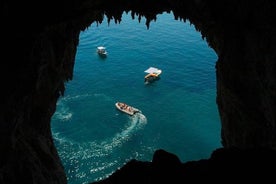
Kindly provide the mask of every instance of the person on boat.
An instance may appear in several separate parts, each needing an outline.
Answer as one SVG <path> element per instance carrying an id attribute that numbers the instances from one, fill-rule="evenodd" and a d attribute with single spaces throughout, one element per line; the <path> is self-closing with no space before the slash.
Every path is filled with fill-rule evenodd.
<path id="1" fill-rule="evenodd" d="M 127 109 L 127 110 L 131 112 L 132 110 L 132 108 L 128 106 Z"/>
<path id="2" fill-rule="evenodd" d="M 126 109 L 128 106 L 124 103 L 119 103 L 120 108 L 122 109 Z"/>

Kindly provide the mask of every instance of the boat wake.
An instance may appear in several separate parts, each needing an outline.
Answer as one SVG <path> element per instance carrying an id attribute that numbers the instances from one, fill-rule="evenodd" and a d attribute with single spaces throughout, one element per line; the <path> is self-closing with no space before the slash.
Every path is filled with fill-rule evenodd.
<path id="1" fill-rule="evenodd" d="M 129 116 L 129 120 L 128 124 L 125 129 L 116 136 L 115 137 L 123 138 L 123 139 L 128 137 L 131 136 L 132 133 L 136 130 L 143 128 L 143 127 L 147 122 L 147 120 L 145 116 L 141 113 L 136 113 L 132 116 Z"/>
<path id="2" fill-rule="evenodd" d="M 68 106 L 68 103 L 71 103 L 72 101 L 81 100 L 86 98 L 92 95 L 86 94 L 82 94 L 84 95 L 80 95 L 72 96 L 68 95 L 68 96 L 60 98 L 57 103 L 57 108 L 52 118 L 52 120 L 56 121 L 67 122 L 65 121 L 70 121 L 72 119 L 73 113 Z"/>
<path id="3" fill-rule="evenodd" d="M 63 122 L 71 120 L 73 114 L 74 113 L 70 111 L 69 108 L 63 105 L 59 105 L 58 109 L 59 107 L 58 112 L 57 110 L 52 118 L 54 120 L 58 120 Z"/>
<path id="4" fill-rule="evenodd" d="M 71 121 L 73 117 L 74 113 L 74 111 L 69 108 L 71 104 L 73 104 L 80 101 L 85 101 L 88 99 L 99 100 L 108 101 L 112 101 L 112 98 L 109 97 L 102 93 L 97 93 L 93 94 L 86 94 L 76 95 L 74 96 L 68 95 L 59 99 L 57 103 L 56 110 L 52 118 L 53 121 L 59 121 L 64 122 Z M 80 108 L 82 108 L 81 106 Z"/>
<path id="5" fill-rule="evenodd" d="M 141 113 L 137 113 L 129 117 L 128 121 L 122 129 L 122 131 L 117 133 L 112 138 L 108 138 L 102 141 L 98 141 L 96 140 L 88 142 L 83 143 L 79 143 L 60 136 L 60 134 L 56 132 L 53 132 L 54 141 L 57 146 L 59 154 L 64 165 L 68 168 L 67 173 L 68 177 L 72 179 L 84 180 L 88 181 L 89 177 L 102 176 L 102 173 L 110 173 L 114 172 L 114 169 L 121 166 L 121 154 L 115 154 L 116 150 L 119 149 L 135 135 L 135 133 L 143 128 L 147 123 L 147 118 Z"/>

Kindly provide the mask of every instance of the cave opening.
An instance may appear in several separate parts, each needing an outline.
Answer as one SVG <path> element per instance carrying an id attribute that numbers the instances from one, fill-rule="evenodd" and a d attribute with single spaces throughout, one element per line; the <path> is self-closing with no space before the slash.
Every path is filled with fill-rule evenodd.
<path id="1" fill-rule="evenodd" d="M 157 16 L 157 21 L 151 22 L 148 30 L 145 25 L 146 21 L 143 17 L 139 23 L 135 17 L 134 21 L 129 14 L 123 13 L 122 20 L 118 25 L 112 21 L 108 24 L 106 17 L 101 24 L 92 23 L 89 28 L 81 33 L 74 68 L 73 80 L 67 83 L 64 96 L 59 99 L 56 110 L 51 123 L 54 140 L 61 159 L 65 168 L 69 183 L 78 183 L 102 179 L 113 173 L 117 169 L 131 159 L 150 161 L 155 149 L 164 149 L 175 154 L 184 162 L 190 160 L 196 160 L 209 157 L 213 150 L 220 147 L 220 122 L 216 102 L 216 88 L 215 65 L 217 58 L 214 52 L 202 38 L 200 33 L 187 21 L 174 20 L 173 13 L 162 13 Z M 130 117 L 117 111 L 114 105 L 115 101 L 123 101 L 141 109 L 142 113 L 138 116 Z M 144 84 L 144 70 L 151 66 L 155 66 L 162 69 L 161 79 L 149 85 Z M 99 57 L 96 52 L 96 46 L 105 45 L 108 51 L 108 56 L 104 58 Z"/>

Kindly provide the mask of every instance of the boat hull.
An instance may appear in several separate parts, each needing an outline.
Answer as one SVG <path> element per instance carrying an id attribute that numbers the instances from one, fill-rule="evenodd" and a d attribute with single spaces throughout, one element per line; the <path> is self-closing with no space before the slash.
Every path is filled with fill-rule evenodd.
<path id="1" fill-rule="evenodd" d="M 160 79 L 160 76 L 156 74 L 151 73 L 147 75 L 146 74 L 144 81 L 150 83 L 148 82 L 153 82 Z"/>
<path id="2" fill-rule="evenodd" d="M 121 102 L 116 102 L 115 105 L 117 109 L 127 114 L 132 116 L 133 115 L 136 113 L 141 112 L 139 109 L 133 107 Z"/>
<path id="3" fill-rule="evenodd" d="M 99 56 L 104 58 L 107 57 L 107 53 L 98 53 Z"/>

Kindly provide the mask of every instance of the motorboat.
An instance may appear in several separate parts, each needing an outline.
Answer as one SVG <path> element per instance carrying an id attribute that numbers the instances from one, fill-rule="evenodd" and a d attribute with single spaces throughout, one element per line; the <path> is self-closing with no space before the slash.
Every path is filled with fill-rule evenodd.
<path id="1" fill-rule="evenodd" d="M 162 72 L 162 70 L 154 67 L 149 67 L 148 69 L 143 72 L 147 73 L 148 74 L 144 77 L 144 81 L 147 83 L 152 82 L 159 79 Z"/>
<path id="2" fill-rule="evenodd" d="M 107 56 L 107 52 L 105 47 L 104 46 L 100 46 L 98 47 L 97 48 L 97 53 L 101 56 L 106 57 Z"/>
<path id="3" fill-rule="evenodd" d="M 130 115 L 134 115 L 136 113 L 141 112 L 140 110 L 131 106 L 126 104 L 127 103 L 120 102 L 116 102 L 115 105 L 117 109 L 121 111 Z"/>

